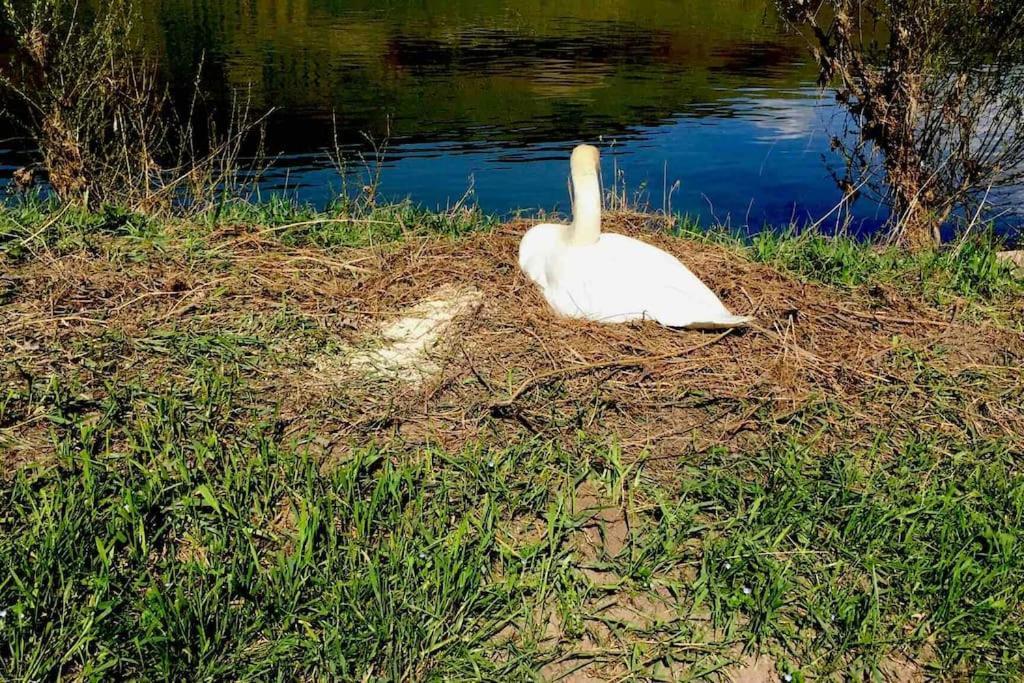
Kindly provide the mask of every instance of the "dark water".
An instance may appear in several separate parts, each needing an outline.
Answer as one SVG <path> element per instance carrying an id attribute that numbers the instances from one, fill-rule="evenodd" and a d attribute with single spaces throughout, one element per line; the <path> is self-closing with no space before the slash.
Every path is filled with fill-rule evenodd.
<path id="1" fill-rule="evenodd" d="M 597 142 L 605 149 L 605 184 L 615 179 L 654 208 L 669 208 L 740 227 L 821 218 L 841 197 L 829 173 L 829 135 L 843 120 L 834 105 L 811 86 L 815 75 L 800 41 L 786 34 L 767 0 L 404 0 L 139 0 L 145 42 L 162 58 L 173 81 L 185 91 L 202 60 L 204 85 L 223 105 L 239 89 L 249 93 L 256 108 L 276 107 L 268 126 L 267 150 L 279 157 L 273 171 L 264 178 L 262 193 L 285 192 L 322 205 L 341 189 L 340 175 L 328 157 L 335 132 L 350 157 L 372 155 L 368 139 L 387 144 L 381 193 L 439 208 L 456 203 L 465 195 L 488 211 L 567 209 L 567 155 L 579 141 Z M 856 206 L 857 226 L 868 231 L 885 219 L 885 212 L 865 199 Z M 0 156 L 10 167 L 18 160 Z"/>

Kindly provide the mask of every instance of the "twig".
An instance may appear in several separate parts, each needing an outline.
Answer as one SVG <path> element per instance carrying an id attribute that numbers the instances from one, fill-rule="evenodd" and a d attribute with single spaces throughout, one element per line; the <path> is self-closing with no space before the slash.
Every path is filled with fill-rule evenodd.
<path id="1" fill-rule="evenodd" d="M 323 218 L 304 221 L 278 226 L 274 226 L 258 231 L 256 235 L 262 235 L 267 233 L 280 232 L 295 228 L 315 225 L 349 223 L 357 223 L 374 224 L 396 226 L 401 224 L 397 222 L 358 218 Z"/>
<path id="2" fill-rule="evenodd" d="M 63 217 L 71 209 L 71 204 L 66 204 L 57 214 L 47 221 L 37 230 L 31 235 L 22 239 L 21 242 L 22 246 L 26 246 L 31 250 L 29 243 L 34 240 Z M 35 257 L 35 253 L 33 249 L 33 254 Z"/>
<path id="3" fill-rule="evenodd" d="M 43 325 L 51 323 L 61 323 L 74 321 L 88 323 L 106 323 L 108 320 L 91 318 L 75 315 L 62 316 L 47 318 L 21 320 L 11 324 L 7 329 L 8 332 L 35 325 Z"/>
<path id="4" fill-rule="evenodd" d="M 112 314 L 117 313 L 126 308 L 144 299 L 149 298 L 163 296 L 172 296 L 183 292 L 167 291 L 154 291 L 150 292 L 144 293 L 114 307 L 111 311 Z M 194 293 L 190 291 L 184 294 L 189 294 Z"/>
<path id="5" fill-rule="evenodd" d="M 372 274 L 374 271 L 370 269 L 354 265 L 355 261 L 351 262 L 346 262 L 300 254 L 287 257 L 290 260 L 297 260 L 308 261 L 322 265 L 331 268 L 338 268 L 364 274 Z M 365 261 L 370 257 L 364 257 L 356 261 Z"/>
<path id="6" fill-rule="evenodd" d="M 475 366 L 464 345 L 460 345 L 459 349 L 464 357 L 471 372 L 477 380 L 489 393 L 493 393 L 493 389 L 490 384 L 479 372 Z"/>
<path id="7" fill-rule="evenodd" d="M 601 369 L 643 366 L 656 362 L 684 356 L 710 346 L 723 339 L 735 331 L 730 329 L 707 341 L 692 347 L 678 351 L 652 356 L 644 356 L 628 358 L 557 369 L 535 376 L 520 385 L 506 400 L 498 402 L 492 404 L 491 408 L 504 408 L 511 407 L 519 397 L 531 388 L 550 379 L 579 372 L 587 372 Z"/>
<path id="8" fill-rule="evenodd" d="M 921 325 L 943 327 L 952 327 L 956 324 L 952 322 L 914 318 L 902 318 L 869 313 L 860 312 L 847 309 L 841 306 L 835 305 L 834 308 L 852 316 L 867 320 L 873 320 L 879 322 L 889 322 L 913 325 Z"/>

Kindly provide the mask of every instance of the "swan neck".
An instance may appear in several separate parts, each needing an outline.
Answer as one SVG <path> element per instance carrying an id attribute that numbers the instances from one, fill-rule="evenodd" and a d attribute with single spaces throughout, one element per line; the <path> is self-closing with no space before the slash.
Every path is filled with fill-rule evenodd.
<path id="1" fill-rule="evenodd" d="M 601 229 L 601 192 L 599 179 L 596 170 L 592 172 L 573 174 L 574 206 L 574 217 L 570 240 L 571 244 L 579 246 L 593 244 L 599 240 Z"/>

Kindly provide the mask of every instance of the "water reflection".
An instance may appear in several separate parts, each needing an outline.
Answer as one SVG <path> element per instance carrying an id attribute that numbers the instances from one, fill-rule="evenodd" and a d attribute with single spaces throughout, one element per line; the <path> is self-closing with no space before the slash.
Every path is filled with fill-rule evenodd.
<path id="1" fill-rule="evenodd" d="M 304 200 L 326 203 L 342 184 L 324 152 L 332 145 L 335 120 L 341 144 L 352 153 L 368 151 L 367 136 L 378 141 L 390 136 L 383 192 L 439 207 L 457 200 L 471 186 L 483 207 L 500 212 L 521 208 L 566 208 L 565 159 L 574 142 L 602 140 L 607 150 L 606 179 L 616 165 L 632 188 L 644 188 L 653 207 L 669 206 L 662 189 L 681 181 L 671 200 L 673 208 L 743 226 L 819 215 L 829 210 L 839 197 L 826 168 L 828 139 L 821 129 L 835 112 L 809 85 L 815 75 L 801 44 L 784 33 L 767 0 L 567 0 L 422 0 L 416 3 L 370 0 L 139 0 L 144 37 L 181 93 L 189 90 L 198 64 L 204 60 L 204 84 L 224 110 L 233 91 L 248 90 L 256 106 L 278 108 L 268 127 L 268 149 L 279 156 L 279 166 L 267 176 L 264 191 L 289 191 Z M 862 207 L 860 217 L 868 229 L 881 219 L 874 207 Z"/>

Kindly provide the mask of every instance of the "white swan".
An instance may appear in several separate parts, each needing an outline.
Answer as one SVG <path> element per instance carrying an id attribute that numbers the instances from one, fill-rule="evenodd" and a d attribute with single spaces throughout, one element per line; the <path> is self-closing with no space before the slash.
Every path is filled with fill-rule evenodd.
<path id="1" fill-rule="evenodd" d="M 651 245 L 619 234 L 601 233 L 600 153 L 594 146 L 582 145 L 574 150 L 571 160 L 574 219 L 572 225 L 543 224 L 534 227 L 525 234 L 520 244 L 519 265 L 528 277 L 539 286 L 552 308 L 561 315 L 609 323 L 649 319 L 668 327 L 699 329 L 720 329 L 744 326 L 753 319 L 733 315 L 710 289 L 675 257 Z"/>

